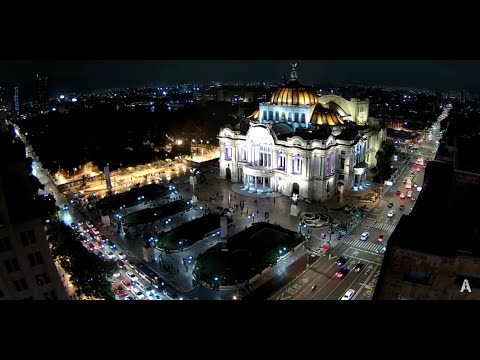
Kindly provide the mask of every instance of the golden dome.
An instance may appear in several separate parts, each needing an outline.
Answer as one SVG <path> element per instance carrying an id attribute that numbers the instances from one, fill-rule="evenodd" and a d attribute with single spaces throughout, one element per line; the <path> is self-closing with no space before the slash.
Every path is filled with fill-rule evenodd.
<path id="1" fill-rule="evenodd" d="M 344 121 L 332 110 L 324 107 L 319 104 L 315 107 L 310 122 L 314 124 L 320 125 L 327 124 L 331 126 L 339 125 L 343 125 Z"/>
<path id="2" fill-rule="evenodd" d="M 318 98 L 314 91 L 308 87 L 301 85 L 298 81 L 289 81 L 289 83 L 282 87 L 276 90 L 273 94 L 271 98 L 271 104 L 274 105 L 289 106 L 310 105 L 314 105 L 318 103 Z"/>

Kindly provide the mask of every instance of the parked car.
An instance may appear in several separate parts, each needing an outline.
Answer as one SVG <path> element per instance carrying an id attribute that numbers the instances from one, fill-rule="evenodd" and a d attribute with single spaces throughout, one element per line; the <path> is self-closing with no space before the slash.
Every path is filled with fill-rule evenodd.
<path id="1" fill-rule="evenodd" d="M 131 290 L 132 290 L 132 286 L 131 282 L 127 279 L 124 279 L 121 281 L 123 286 L 128 289 Z"/>
<path id="2" fill-rule="evenodd" d="M 387 216 L 390 218 L 394 216 L 395 212 L 395 210 L 391 210 L 389 211 Z"/>
<path id="3" fill-rule="evenodd" d="M 364 232 L 363 234 L 362 232 L 361 239 L 362 241 L 366 241 L 367 240 L 369 236 L 369 232 Z"/>
<path id="4" fill-rule="evenodd" d="M 127 271 L 126 274 L 127 278 L 128 278 L 132 281 L 138 281 L 138 277 L 132 272 L 131 271 Z"/>

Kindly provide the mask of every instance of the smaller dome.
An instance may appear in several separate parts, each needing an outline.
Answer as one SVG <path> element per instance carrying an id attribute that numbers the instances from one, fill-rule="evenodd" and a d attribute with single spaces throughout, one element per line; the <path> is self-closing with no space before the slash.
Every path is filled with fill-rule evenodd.
<path id="1" fill-rule="evenodd" d="M 317 104 L 312 115 L 310 122 L 314 124 L 320 125 L 327 124 L 331 126 L 339 125 L 343 125 L 344 121 L 332 110 L 324 107 L 319 104 Z"/>
<path id="2" fill-rule="evenodd" d="M 247 117 L 247 119 L 252 120 L 258 120 L 260 115 L 260 111 L 258 110 L 256 110 L 256 111 L 252 113 L 252 114 Z"/>

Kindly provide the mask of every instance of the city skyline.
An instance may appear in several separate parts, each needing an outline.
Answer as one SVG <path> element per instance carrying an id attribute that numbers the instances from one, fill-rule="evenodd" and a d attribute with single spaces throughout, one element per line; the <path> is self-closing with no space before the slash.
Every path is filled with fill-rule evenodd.
<path id="1" fill-rule="evenodd" d="M 291 62 L 299 62 L 299 78 L 304 84 L 329 83 L 421 88 L 442 91 L 446 90 L 476 92 L 480 91 L 480 86 L 475 80 L 480 74 L 480 62 L 476 60 L 303 60 L 185 60 L 178 61 L 170 60 L 124 60 L 22 61 L 0 61 L 0 82 L 21 83 L 24 87 L 28 98 L 34 97 L 35 75 L 40 72 L 49 72 L 49 91 L 51 96 L 57 96 L 63 93 L 89 91 L 108 88 L 139 87 L 164 83 L 207 83 L 211 81 L 230 82 L 240 81 L 247 82 L 266 82 L 281 83 L 283 73 L 287 76 Z"/>

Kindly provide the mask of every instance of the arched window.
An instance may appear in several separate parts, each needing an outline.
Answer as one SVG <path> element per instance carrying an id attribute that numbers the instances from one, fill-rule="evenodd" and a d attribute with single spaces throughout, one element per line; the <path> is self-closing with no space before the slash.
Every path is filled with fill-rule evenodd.
<path id="1" fill-rule="evenodd" d="M 281 117 L 281 121 L 284 122 L 285 122 L 286 118 L 285 112 L 282 112 Z"/>
<path id="2" fill-rule="evenodd" d="M 301 116 L 301 123 L 305 124 L 306 122 L 306 120 L 305 113 L 302 113 Z"/>
<path id="3" fill-rule="evenodd" d="M 263 112 L 262 120 L 267 120 L 267 112 L 265 109 Z"/>
<path id="4" fill-rule="evenodd" d="M 288 121 L 290 121 L 291 123 L 292 119 L 292 114 L 290 111 L 288 114 Z"/>
<path id="5" fill-rule="evenodd" d="M 269 115 L 268 120 L 273 120 L 273 111 L 269 111 Z"/>
<path id="6" fill-rule="evenodd" d="M 279 121 L 279 113 L 277 110 L 275 113 L 275 121 Z"/>
<path id="7" fill-rule="evenodd" d="M 298 113 L 294 113 L 294 122 L 298 122 L 299 118 L 299 114 Z"/>

